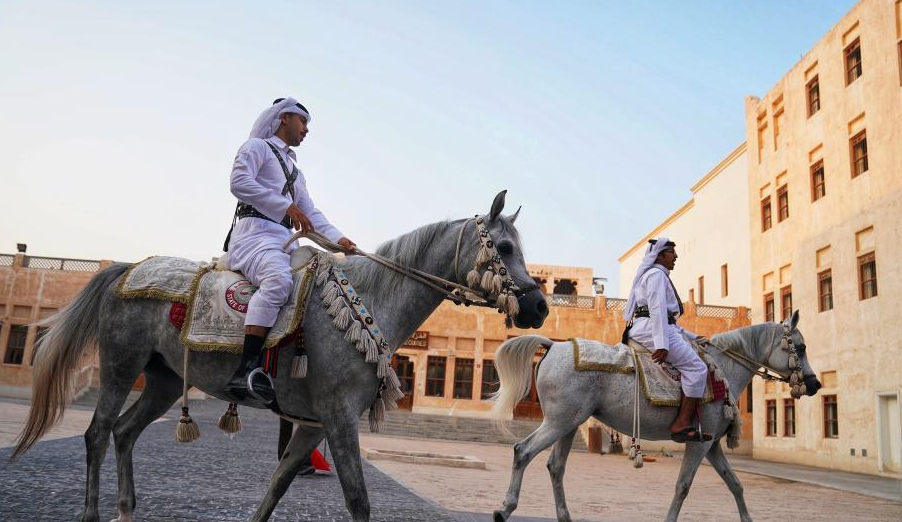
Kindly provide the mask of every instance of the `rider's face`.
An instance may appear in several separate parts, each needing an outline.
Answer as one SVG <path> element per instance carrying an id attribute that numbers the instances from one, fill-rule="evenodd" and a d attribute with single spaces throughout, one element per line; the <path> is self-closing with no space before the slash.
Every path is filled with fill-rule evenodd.
<path id="1" fill-rule="evenodd" d="M 659 253 L 656 260 L 656 263 L 661 265 L 670 270 L 674 269 L 675 262 L 678 256 L 674 248 L 670 248 Z"/>
<path id="2" fill-rule="evenodd" d="M 298 146 L 304 139 L 308 132 L 307 121 L 299 114 L 292 113 L 282 114 L 281 121 L 281 126 L 284 130 L 287 144 L 291 146 Z"/>

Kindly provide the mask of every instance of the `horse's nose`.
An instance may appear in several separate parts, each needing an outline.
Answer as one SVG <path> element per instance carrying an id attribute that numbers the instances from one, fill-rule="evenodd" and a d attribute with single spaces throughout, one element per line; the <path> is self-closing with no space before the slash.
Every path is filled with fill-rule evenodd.
<path id="1" fill-rule="evenodd" d="M 543 294 L 537 289 L 533 289 L 522 295 L 518 300 L 520 307 L 520 311 L 514 321 L 515 325 L 520 328 L 540 328 L 549 312 L 548 305 Z"/>
<path id="2" fill-rule="evenodd" d="M 546 317 L 549 312 L 547 301 L 545 299 L 541 299 L 536 303 L 536 307 L 537 311 L 541 316 Z"/>

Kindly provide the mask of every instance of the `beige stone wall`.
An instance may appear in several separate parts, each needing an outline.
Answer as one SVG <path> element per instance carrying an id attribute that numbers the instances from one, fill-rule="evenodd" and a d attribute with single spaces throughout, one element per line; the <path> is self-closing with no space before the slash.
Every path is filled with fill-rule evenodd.
<path id="1" fill-rule="evenodd" d="M 780 295 L 784 288 L 791 289 L 793 308 L 799 309 L 812 365 L 829 385 L 817 396 L 796 402 L 796 437 L 784 436 L 783 402 L 788 396 L 787 389 L 755 384 L 754 456 L 867 473 L 890 471 L 881 460 L 887 442 L 879 434 L 878 395 L 902 392 L 902 352 L 899 345 L 902 278 L 897 268 L 902 250 L 897 235 L 902 226 L 902 65 L 902 3 L 892 0 L 863 0 L 838 22 L 764 97 L 746 99 L 749 217 L 751 233 L 751 276 L 753 322 L 764 321 L 764 295 L 774 291 L 777 321 L 781 318 Z M 878 297 L 859 300 L 858 256 L 874 251 L 877 265 Z M 866 130 L 869 170 L 856 177 L 852 177 L 850 137 Z M 856 39 L 860 42 L 863 75 L 847 85 L 844 51 Z M 825 437 L 823 395 L 836 395 L 838 404 L 838 438 Z M 818 310 L 818 273 L 830 269 L 833 283 L 833 310 Z M 813 202 L 810 166 L 821 159 L 825 168 L 826 195 Z M 766 435 L 765 406 L 767 400 L 777 401 L 777 436 Z M 821 109 L 809 115 L 806 85 L 817 75 Z M 777 207 L 777 190 L 785 184 L 788 190 L 789 217 L 780 222 Z M 769 195 L 772 206 L 772 229 L 762 231 L 761 200 Z M 890 414 L 898 430 L 899 406 Z M 902 433 L 888 434 L 899 443 Z"/>
<path id="2" fill-rule="evenodd" d="M 57 269 L 24 268 L 26 257 L 20 254 L 15 256 L 3 255 L 9 266 L 0 266 L 0 345 L 0 395 L 26 398 L 30 396 L 32 360 L 37 331 L 36 323 L 50 316 L 68 303 L 87 283 L 95 272 Z M 11 330 L 15 326 L 28 326 L 24 356 L 21 364 L 5 364 Z M 90 379 L 90 365 L 86 362 L 80 371 L 85 373 L 80 380 L 85 383 Z M 108 262 L 92 263 L 104 267 Z"/>
<path id="3" fill-rule="evenodd" d="M 683 299 L 702 303 L 700 285 L 704 286 L 704 305 L 750 306 L 751 290 L 749 283 L 750 257 L 747 219 L 748 211 L 748 186 L 746 180 L 748 173 L 746 145 L 742 143 L 692 187 L 692 199 L 642 238 L 620 257 L 620 297 L 627 298 L 637 268 L 644 254 L 649 239 L 665 235 L 677 243 L 678 260 L 671 277 Z M 724 264 L 726 267 L 726 293 L 723 287 Z"/>

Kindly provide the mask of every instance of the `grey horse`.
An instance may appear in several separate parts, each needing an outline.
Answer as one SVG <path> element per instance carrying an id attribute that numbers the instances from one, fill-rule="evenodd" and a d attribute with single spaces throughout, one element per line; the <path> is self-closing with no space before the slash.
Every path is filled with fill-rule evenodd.
<path id="1" fill-rule="evenodd" d="M 571 522 L 564 495 L 563 478 L 567 458 L 578 427 L 592 417 L 625 434 L 631 431 L 634 407 L 635 375 L 597 371 L 575 371 L 573 349 L 571 343 L 555 343 L 541 336 L 527 335 L 508 340 L 496 350 L 495 365 L 502 385 L 495 396 L 492 415 L 499 423 L 508 418 L 513 407 L 529 390 L 533 358 L 537 349 L 543 346 L 549 350 L 536 371 L 535 382 L 544 413 L 544 420 L 538 429 L 514 446 L 513 468 L 509 489 L 502 508 L 494 512 L 494 522 L 502 522 L 508 519 L 517 506 L 524 471 L 534 457 L 545 448 L 554 445 L 547 463 L 552 483 L 558 522 Z M 784 333 L 791 339 L 797 351 L 807 395 L 814 395 L 821 386 L 807 360 L 804 339 L 796 328 L 799 318 L 797 310 L 786 322 L 760 324 L 731 331 L 713 337 L 711 342 L 720 348 L 733 350 L 764 366 L 785 373 L 790 365 L 790 352 L 785 348 Z M 725 456 L 720 441 L 728 432 L 730 421 L 724 417 L 722 403 L 718 401 L 701 405 L 704 431 L 713 434 L 713 441 L 687 443 L 680 472 L 666 522 L 675 522 L 702 459 L 706 457 L 734 495 L 742 522 L 751 522 L 740 482 Z M 640 399 L 642 439 L 668 441 L 670 425 L 676 413 L 676 408 L 652 406 L 643 395 Z M 710 356 L 727 377 L 731 395 L 736 398 L 751 381 L 755 372 L 714 349 L 708 349 Z"/>
<path id="2" fill-rule="evenodd" d="M 70 393 L 69 374 L 93 344 L 99 345 L 100 393 L 92 421 L 85 434 L 87 477 L 83 522 L 98 522 L 99 471 L 113 433 L 118 477 L 118 522 L 131 522 L 135 504 L 132 462 L 132 448 L 143 429 L 170 409 L 182 392 L 183 347 L 178 332 L 167 320 L 170 303 L 158 300 L 117 298 L 115 285 L 129 265 L 116 264 L 98 273 L 71 303 L 57 315 L 39 347 L 34 365 L 32 406 L 13 456 L 21 455 L 61 418 Z M 379 382 L 373 364 L 364 363 L 364 357 L 348 344 L 322 306 L 310 306 L 303 325 L 309 370 L 305 379 L 292 379 L 283 371 L 275 382 L 278 404 L 287 415 L 320 421 L 321 426 L 298 425 L 252 521 L 267 521 L 304 461 L 324 436 L 330 445 L 349 512 L 355 522 L 370 521 L 370 506 L 362 472 L 357 431 L 359 417 L 375 399 Z M 444 297 L 434 290 L 361 257 L 346 258 L 343 268 L 383 331 L 392 351 L 396 350 L 438 306 Z M 377 253 L 402 264 L 455 282 L 473 266 L 480 246 L 472 219 L 429 224 L 382 245 Z M 502 216 L 505 192 L 496 195 L 485 223 L 519 291 L 517 297 L 520 310 L 513 322 L 520 328 L 540 327 L 548 313 L 547 303 L 526 269 L 513 217 Z M 213 396 L 228 400 L 222 391 L 238 363 L 238 355 L 196 351 L 190 359 L 188 384 Z M 146 377 L 146 386 L 136 403 L 119 415 L 131 387 L 142 370 Z M 281 351 L 279 367 L 290 367 L 291 349 Z"/>

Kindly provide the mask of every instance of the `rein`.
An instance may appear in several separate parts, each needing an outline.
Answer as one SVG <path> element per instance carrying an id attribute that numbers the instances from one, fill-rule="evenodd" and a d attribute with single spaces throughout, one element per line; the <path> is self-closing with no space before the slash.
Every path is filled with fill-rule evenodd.
<path id="1" fill-rule="evenodd" d="M 757 375 L 767 380 L 775 380 L 790 383 L 791 380 L 790 375 L 774 368 L 768 364 L 774 348 L 774 339 L 776 336 L 776 329 L 773 333 L 765 362 L 762 363 L 750 358 L 744 354 L 729 348 L 724 348 L 709 341 L 708 344 L 716 349 L 721 353 Z M 791 333 L 784 326 L 783 337 L 783 344 L 792 347 Z M 709 352 L 699 345 L 699 349 L 708 355 Z M 794 347 L 789 350 L 794 353 Z"/>
<path id="2" fill-rule="evenodd" d="M 378 254 L 365 252 L 358 248 L 349 251 L 316 232 L 305 233 L 297 232 L 286 242 L 286 246 L 300 237 L 306 237 L 321 247 L 331 252 L 359 255 L 382 265 L 404 276 L 412 279 L 442 294 L 443 299 L 448 300 L 458 305 L 499 308 L 499 302 L 493 303 L 488 291 L 462 285 L 457 283 L 414 268 L 404 266 L 392 260 Z M 464 230 L 472 219 L 468 219 L 464 224 L 458 237 L 454 260 L 455 273 L 459 275 L 458 266 L 461 243 Z M 517 288 L 511 279 L 509 287 Z M 480 238 L 484 246 L 486 241 Z M 476 217 L 478 226 L 480 219 Z M 508 316 L 517 314 L 509 313 Z M 492 241 L 488 239 L 489 245 Z"/>

